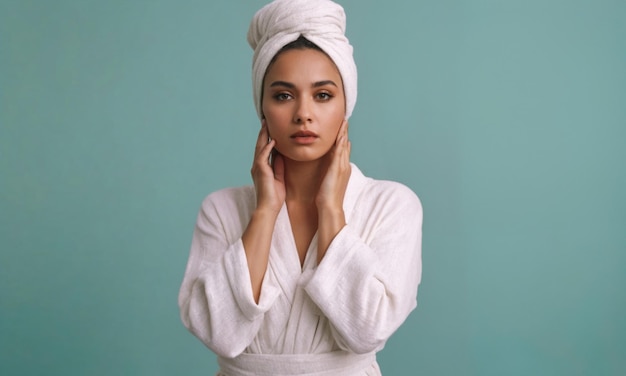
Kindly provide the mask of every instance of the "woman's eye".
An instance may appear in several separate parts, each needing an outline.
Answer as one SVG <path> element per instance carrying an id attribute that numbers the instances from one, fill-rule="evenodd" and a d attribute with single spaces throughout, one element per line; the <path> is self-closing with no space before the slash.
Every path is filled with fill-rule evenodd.
<path id="1" fill-rule="evenodd" d="M 275 95 L 274 98 L 279 101 L 284 101 L 289 99 L 290 97 L 290 95 L 286 93 L 279 93 Z"/>
<path id="2" fill-rule="evenodd" d="M 317 94 L 317 98 L 324 101 L 330 100 L 332 97 L 332 95 L 328 93 L 324 92 Z"/>

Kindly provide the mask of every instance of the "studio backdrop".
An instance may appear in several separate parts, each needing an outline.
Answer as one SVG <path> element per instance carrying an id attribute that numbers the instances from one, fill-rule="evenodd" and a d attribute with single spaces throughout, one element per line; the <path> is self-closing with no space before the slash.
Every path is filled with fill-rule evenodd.
<path id="1" fill-rule="evenodd" d="M 383 375 L 626 375 L 626 23 L 626 2 L 614 0 L 503 0 L 399 1 L 343 0 L 359 73 L 359 98 L 349 126 L 353 160 L 367 176 L 403 182 L 418 194 L 424 207 L 423 276 L 416 309 L 379 355 Z M 251 95 L 251 50 L 245 41 L 248 23 L 263 1 L 127 0 L 0 0 L 0 375 L 213 375 L 217 370 L 215 356 L 182 327 L 176 300 L 200 203 L 208 193 L 225 187 L 252 184 L 249 173 L 259 124 Z"/>

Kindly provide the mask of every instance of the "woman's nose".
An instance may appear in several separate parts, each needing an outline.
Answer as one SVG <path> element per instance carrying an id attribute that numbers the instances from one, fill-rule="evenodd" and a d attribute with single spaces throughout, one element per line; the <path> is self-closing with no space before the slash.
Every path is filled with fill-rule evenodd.
<path id="1" fill-rule="evenodd" d="M 297 106 L 294 113 L 294 120 L 293 118 L 294 123 L 298 124 L 310 122 L 312 121 L 312 117 L 311 104 L 309 100 L 305 99 L 299 99 L 297 102 Z"/>

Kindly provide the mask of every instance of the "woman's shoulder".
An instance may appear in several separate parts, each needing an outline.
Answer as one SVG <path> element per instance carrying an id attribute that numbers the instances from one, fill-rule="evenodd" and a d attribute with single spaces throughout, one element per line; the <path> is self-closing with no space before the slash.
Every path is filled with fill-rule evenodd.
<path id="1" fill-rule="evenodd" d="M 388 195 L 399 195 L 405 198 L 411 198 L 418 199 L 417 194 L 409 187 L 401 182 L 389 180 L 385 180 L 370 178 L 370 184 L 368 185 L 368 189 L 379 194 Z"/>
<path id="2" fill-rule="evenodd" d="M 240 212 L 243 210 L 247 211 L 250 207 L 254 207 L 256 198 L 254 188 L 255 187 L 251 186 L 245 186 L 224 188 L 210 193 L 205 198 L 202 203 L 202 208 L 205 210 L 215 210 L 219 211 L 228 210 L 236 210 Z"/>
<path id="3" fill-rule="evenodd" d="M 406 185 L 397 181 L 385 180 L 378 180 L 372 179 L 369 189 L 371 194 L 376 195 L 379 199 L 383 199 L 386 203 L 409 207 L 414 210 L 418 208 L 421 212 L 422 207 L 420 199 L 414 191 Z"/>
<path id="4" fill-rule="evenodd" d="M 409 186 L 397 181 L 378 179 L 370 177 L 367 177 L 367 184 L 363 187 L 362 197 L 371 202 L 385 206 L 404 207 L 408 209 L 421 211 L 422 207 L 421 202 L 418 196 Z"/>
<path id="5" fill-rule="evenodd" d="M 379 226 L 383 228 L 395 227 L 399 229 L 403 228 L 412 231 L 417 227 L 421 226 L 423 215 L 423 210 L 421 202 L 417 195 L 409 186 L 397 181 L 377 179 L 370 177 L 364 179 L 362 187 L 358 195 L 354 197 L 354 202 L 348 206 L 350 213 L 350 220 L 354 228 L 363 229 L 363 234 Z"/>

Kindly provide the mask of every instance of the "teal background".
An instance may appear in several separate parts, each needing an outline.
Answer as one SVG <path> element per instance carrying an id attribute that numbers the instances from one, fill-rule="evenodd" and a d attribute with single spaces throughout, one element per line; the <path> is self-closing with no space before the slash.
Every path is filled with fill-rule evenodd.
<path id="1" fill-rule="evenodd" d="M 425 212 L 423 253 L 424 271 L 418 307 L 378 356 L 384 375 L 626 375 L 626 2 L 618 0 L 553 0 L 395 1 L 345 0 L 349 32 L 359 70 L 359 100 L 351 121 L 352 159 L 370 176 L 403 182 L 421 196 Z M 176 301 L 199 204 L 207 193 L 225 187 L 250 183 L 249 168 L 258 125 L 251 97 L 250 70 L 251 51 L 244 40 L 249 21 L 263 1 L 65 0 L 0 0 L 0 375 L 212 375 L 216 370 L 215 356 L 181 326 Z"/>

